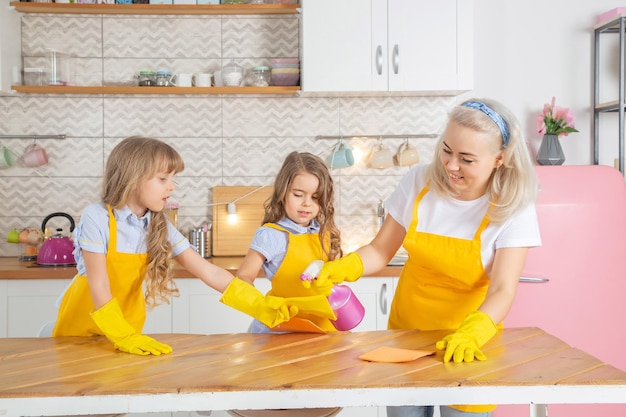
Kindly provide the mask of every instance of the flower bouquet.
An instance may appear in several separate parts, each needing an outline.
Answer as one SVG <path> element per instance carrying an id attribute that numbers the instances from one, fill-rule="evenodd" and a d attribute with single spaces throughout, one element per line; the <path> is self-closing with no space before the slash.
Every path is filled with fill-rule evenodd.
<path id="1" fill-rule="evenodd" d="M 537 156 L 537 162 L 541 165 L 561 165 L 565 162 L 565 157 L 559 141 L 559 136 L 567 136 L 569 133 L 578 132 L 574 125 L 575 121 L 573 113 L 569 108 L 555 106 L 555 98 L 553 97 L 550 103 L 546 103 L 541 114 L 537 117 L 538 133 L 544 134 Z"/>

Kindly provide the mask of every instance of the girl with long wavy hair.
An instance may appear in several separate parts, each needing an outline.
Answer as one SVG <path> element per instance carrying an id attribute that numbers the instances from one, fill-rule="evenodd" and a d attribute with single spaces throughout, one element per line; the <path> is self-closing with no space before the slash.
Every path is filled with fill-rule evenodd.
<path id="1" fill-rule="evenodd" d="M 262 226 L 256 231 L 247 254 L 238 271 L 239 277 L 252 283 L 261 269 L 272 284 L 272 288 L 268 294 L 281 297 L 315 297 L 316 291 L 302 287 L 300 276 L 311 262 L 317 260 L 326 261 L 336 259 L 342 256 L 340 233 L 334 222 L 334 183 L 327 166 L 321 158 L 311 153 L 294 151 L 287 155 L 274 181 L 273 193 L 265 204 L 265 214 Z M 317 312 L 302 312 L 295 317 L 309 319 L 323 329 L 329 331 L 336 330 L 328 318 L 335 318 L 321 313 L 330 306 L 323 296 L 317 303 L 321 310 Z M 269 328 L 255 319 L 250 326 L 250 332 L 259 333 L 272 332 Z"/>

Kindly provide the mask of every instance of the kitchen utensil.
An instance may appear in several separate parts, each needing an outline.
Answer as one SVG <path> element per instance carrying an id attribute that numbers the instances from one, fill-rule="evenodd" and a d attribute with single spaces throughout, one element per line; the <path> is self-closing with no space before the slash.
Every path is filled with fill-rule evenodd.
<path id="1" fill-rule="evenodd" d="M 77 264 L 73 255 L 74 246 L 73 242 L 68 236 L 63 236 L 61 228 L 57 228 L 55 234 L 46 239 L 42 245 L 37 258 L 38 265 L 49 265 L 68 266 Z M 61 212 L 56 212 L 46 216 L 42 223 L 41 229 L 45 236 L 47 223 L 51 218 L 58 217 L 66 217 L 70 223 L 70 233 L 74 231 L 75 225 L 74 219 L 69 214 Z"/>

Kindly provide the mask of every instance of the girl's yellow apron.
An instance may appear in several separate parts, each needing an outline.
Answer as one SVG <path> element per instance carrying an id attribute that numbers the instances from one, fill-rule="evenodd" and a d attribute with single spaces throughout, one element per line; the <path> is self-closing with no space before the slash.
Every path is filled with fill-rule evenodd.
<path id="1" fill-rule="evenodd" d="M 428 185 L 421 190 L 415 201 L 412 220 L 404 240 L 403 245 L 408 254 L 408 258 L 401 272 L 391 308 L 388 324 L 389 329 L 409 329 L 432 330 L 447 329 L 456 330 L 468 313 L 477 310 L 485 298 L 489 281 L 482 264 L 481 249 L 481 234 L 489 222 L 488 215 L 484 216 L 472 240 L 449 237 L 417 231 L 419 202 L 428 191 Z M 477 412 L 486 412 L 495 409 L 494 405 L 456 405 L 452 407 L 462 411 Z"/>
<path id="2" fill-rule="evenodd" d="M 108 249 L 106 256 L 106 267 L 112 296 L 117 299 L 125 318 L 133 327 L 137 333 L 141 333 L 146 317 L 146 311 L 143 287 L 143 282 L 147 260 L 147 253 L 135 254 L 117 252 L 117 234 L 116 221 L 111 207 L 107 206 L 109 214 L 109 227 L 110 237 Z M 53 337 L 64 336 L 90 336 L 103 334 L 92 320 L 90 314 L 95 308 L 88 283 L 87 276 L 77 275 L 64 295 L 59 309 L 55 327 L 52 334 Z"/>
<path id="3" fill-rule="evenodd" d="M 291 233 L 277 224 L 269 223 L 263 225 L 269 227 L 288 233 L 288 238 L 287 251 L 284 259 L 275 274 L 271 282 L 272 287 L 268 294 L 287 298 L 313 296 L 317 295 L 312 289 L 308 289 L 303 286 L 300 279 L 302 273 L 310 263 L 316 260 L 320 260 L 327 261 L 327 256 L 322 249 L 318 234 L 295 234 Z M 311 320 L 318 326 L 327 331 L 336 331 L 330 320 L 313 315 L 303 313 L 299 313 L 297 317 Z"/>

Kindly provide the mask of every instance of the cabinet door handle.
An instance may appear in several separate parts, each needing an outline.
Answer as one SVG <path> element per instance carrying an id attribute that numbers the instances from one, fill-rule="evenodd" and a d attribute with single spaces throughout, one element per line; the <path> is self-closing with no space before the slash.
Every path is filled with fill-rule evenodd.
<path id="1" fill-rule="evenodd" d="M 376 49 L 376 55 L 375 60 L 376 70 L 378 74 L 378 75 L 382 75 L 382 67 L 383 63 L 382 50 L 382 46 L 378 45 Z"/>
<path id="2" fill-rule="evenodd" d="M 542 283 L 549 282 L 549 278 L 527 277 L 522 276 L 519 278 L 519 282 L 538 283 Z"/>
<path id="3" fill-rule="evenodd" d="M 399 70 L 399 46 L 396 44 L 393 49 L 392 58 L 392 62 L 394 74 L 398 74 Z"/>
<path id="4" fill-rule="evenodd" d="M 382 314 L 386 315 L 387 313 L 387 284 L 383 283 L 381 287 L 379 302 Z"/>

